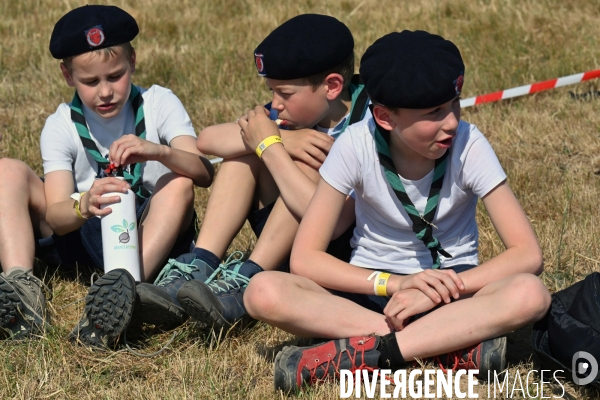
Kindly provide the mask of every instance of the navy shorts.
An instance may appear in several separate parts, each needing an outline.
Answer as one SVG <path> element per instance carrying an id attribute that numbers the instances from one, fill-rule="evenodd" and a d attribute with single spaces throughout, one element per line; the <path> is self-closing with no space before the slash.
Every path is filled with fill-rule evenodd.
<path id="1" fill-rule="evenodd" d="M 391 297 L 362 294 L 353 293 L 331 290 L 330 292 L 335 295 L 350 300 L 359 305 L 372 311 L 382 314 L 385 307 L 390 300 Z M 459 265 L 448 268 L 453 270 L 457 273 L 467 271 L 477 266 L 475 265 Z"/>
<path id="2" fill-rule="evenodd" d="M 342 235 L 335 240 L 331 241 L 327 249 L 327 253 L 345 262 L 349 262 L 352 254 L 352 248 L 350 245 L 350 241 L 352 237 L 355 226 L 354 222 Z M 269 217 L 275 203 L 272 203 L 259 210 L 253 211 L 250 212 L 247 218 L 249 223 L 257 238 L 260 236 Z M 289 272 L 289 260 L 287 260 L 277 269 L 281 271 Z"/>
<path id="3" fill-rule="evenodd" d="M 54 234 L 49 237 L 36 240 L 36 257 L 53 266 L 63 265 L 68 266 L 73 266 L 76 264 L 94 266 L 98 268 L 103 268 L 103 256 L 102 245 L 101 222 L 100 218 L 93 217 L 88 220 L 77 230 L 61 236 Z M 194 212 L 192 221 L 183 235 L 178 238 L 168 257 L 173 258 L 185 253 L 189 252 L 194 240 L 196 236 L 196 213 Z M 139 223 L 144 211 L 149 203 L 150 199 L 145 199 L 142 203 L 137 206 L 136 214 L 138 223 Z"/>

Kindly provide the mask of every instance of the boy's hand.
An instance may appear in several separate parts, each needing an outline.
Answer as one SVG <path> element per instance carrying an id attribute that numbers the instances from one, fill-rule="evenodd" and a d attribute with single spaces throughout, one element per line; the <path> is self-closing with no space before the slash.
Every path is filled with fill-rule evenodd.
<path id="1" fill-rule="evenodd" d="M 149 160 L 157 160 L 161 157 L 163 150 L 163 146 L 140 138 L 133 134 L 129 134 L 123 136 L 111 144 L 109 151 L 109 158 L 116 167 L 127 165 L 135 163 L 145 162 Z"/>
<path id="2" fill-rule="evenodd" d="M 285 148 L 292 158 L 301 161 L 315 169 L 320 168 L 333 144 L 334 140 L 331 136 L 313 129 L 301 129 L 297 130 L 282 130 L 281 135 Z"/>
<path id="3" fill-rule="evenodd" d="M 404 329 L 408 324 L 410 317 L 433 309 L 437 304 L 435 303 L 421 291 L 417 289 L 406 289 L 394 293 L 384 309 L 384 314 L 389 324 L 397 331 Z"/>
<path id="4" fill-rule="evenodd" d="M 462 280 L 455 271 L 450 269 L 444 270 L 436 270 L 430 269 L 419 273 L 405 276 L 392 276 L 388 282 L 388 293 L 393 293 L 411 288 L 418 289 L 426 295 L 437 304 L 443 300 L 446 304 L 451 301 L 451 296 L 455 299 L 459 298 L 459 291 L 464 289 L 464 284 Z"/>
<path id="5" fill-rule="evenodd" d="M 109 214 L 113 211 L 109 208 L 100 209 L 100 205 L 107 205 L 117 203 L 121 201 L 120 196 L 111 196 L 101 197 L 103 193 L 116 192 L 128 193 L 127 192 L 130 186 L 126 181 L 112 177 L 103 178 L 95 180 L 90 190 L 83 195 L 80 200 L 80 211 L 83 216 L 90 219 L 93 216 L 104 216 Z"/>
<path id="6" fill-rule="evenodd" d="M 269 119 L 269 111 L 261 106 L 257 106 L 255 109 L 248 111 L 247 115 L 240 118 L 238 123 L 241 128 L 240 134 L 246 145 L 252 149 L 256 149 L 259 144 L 265 139 L 271 136 L 280 136 L 280 132 L 275 122 Z"/>

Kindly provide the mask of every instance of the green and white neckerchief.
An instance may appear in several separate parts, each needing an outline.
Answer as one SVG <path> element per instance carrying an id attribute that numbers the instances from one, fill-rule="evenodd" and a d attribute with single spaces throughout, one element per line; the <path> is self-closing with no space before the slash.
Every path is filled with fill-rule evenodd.
<path id="1" fill-rule="evenodd" d="M 91 139 L 89 129 L 83 113 L 82 102 L 76 91 L 70 106 L 71 110 L 71 118 L 76 128 L 82 143 L 85 149 L 99 165 L 101 169 L 106 169 L 109 165 L 109 161 L 102 156 L 95 142 Z M 143 140 L 146 136 L 146 131 L 143 107 L 143 99 L 141 94 L 137 87 L 132 84 L 129 99 L 131 102 L 135 118 L 135 134 Z M 147 189 L 143 187 L 142 172 L 142 163 L 136 163 L 131 165 L 129 169 L 133 174 L 124 170 L 123 172 L 125 180 L 131 185 L 131 190 L 139 197 L 143 199 L 148 198 L 151 194 Z"/>
<path id="2" fill-rule="evenodd" d="M 433 236 L 433 219 L 435 215 L 439 201 L 439 194 L 443 183 L 449 150 L 444 153 L 444 155 L 435 161 L 434 174 L 424 214 L 420 214 L 408 196 L 395 168 L 391 155 L 389 146 L 390 132 L 385 130 L 376 124 L 375 134 L 374 135 L 380 163 L 384 169 L 385 175 L 391 187 L 407 213 L 413 224 L 412 229 L 418 239 L 422 241 L 430 251 L 433 263 L 433 269 L 440 268 L 440 262 L 439 253 L 450 259 L 452 256 L 442 248 L 438 239 Z"/>

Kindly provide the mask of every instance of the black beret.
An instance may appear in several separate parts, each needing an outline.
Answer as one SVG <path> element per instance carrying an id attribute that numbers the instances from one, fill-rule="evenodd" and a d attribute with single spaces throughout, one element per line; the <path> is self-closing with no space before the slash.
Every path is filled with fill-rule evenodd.
<path id="1" fill-rule="evenodd" d="M 265 38 L 254 51 L 255 65 L 259 75 L 269 78 L 283 80 L 288 80 L 307 77 L 328 71 L 340 64 L 353 54 L 354 42 L 352 35 L 348 27 L 334 17 L 316 14 L 303 14 L 290 19 L 278 27 Z"/>
<path id="2" fill-rule="evenodd" d="M 458 48 L 451 42 L 439 36 L 423 31 L 405 31 L 388 34 L 375 41 L 366 51 L 361 60 L 360 75 L 372 101 L 390 107 L 398 108 L 421 109 L 435 107 L 453 99 L 461 93 L 464 77 L 464 65 Z"/>
<path id="3" fill-rule="evenodd" d="M 123 10 L 115 6 L 87 5 L 72 10 L 63 16 L 55 25 L 52 33 L 49 48 L 53 58 L 62 59 L 80 54 L 129 42 L 135 38 L 139 31 L 138 25 L 133 17 Z"/>

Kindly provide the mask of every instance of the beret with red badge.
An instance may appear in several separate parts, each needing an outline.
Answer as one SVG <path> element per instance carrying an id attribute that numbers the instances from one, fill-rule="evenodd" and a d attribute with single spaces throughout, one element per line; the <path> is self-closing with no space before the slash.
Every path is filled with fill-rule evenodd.
<path id="1" fill-rule="evenodd" d="M 373 102 L 386 106 L 396 108 L 421 109 L 436 107 L 459 96 L 464 82 L 464 64 L 459 50 L 452 42 L 441 37 L 424 31 L 406 31 L 389 33 L 375 41 L 366 51 L 361 59 L 360 74 L 370 98 Z"/>
<path id="2" fill-rule="evenodd" d="M 135 38 L 139 31 L 138 25 L 133 17 L 123 10 L 115 6 L 93 5 L 87 5 L 72 10 L 63 16 L 55 25 L 52 33 L 49 48 L 53 58 L 62 59 L 88 52 L 129 42 Z"/>
<path id="3" fill-rule="evenodd" d="M 268 78 L 280 80 L 288 80 L 302 78 L 326 72 L 337 66 L 353 55 L 354 45 L 353 37 L 348 27 L 334 17 L 317 14 L 301 14 L 285 22 L 269 34 L 258 46 L 254 52 L 255 65 L 259 75 Z"/>

